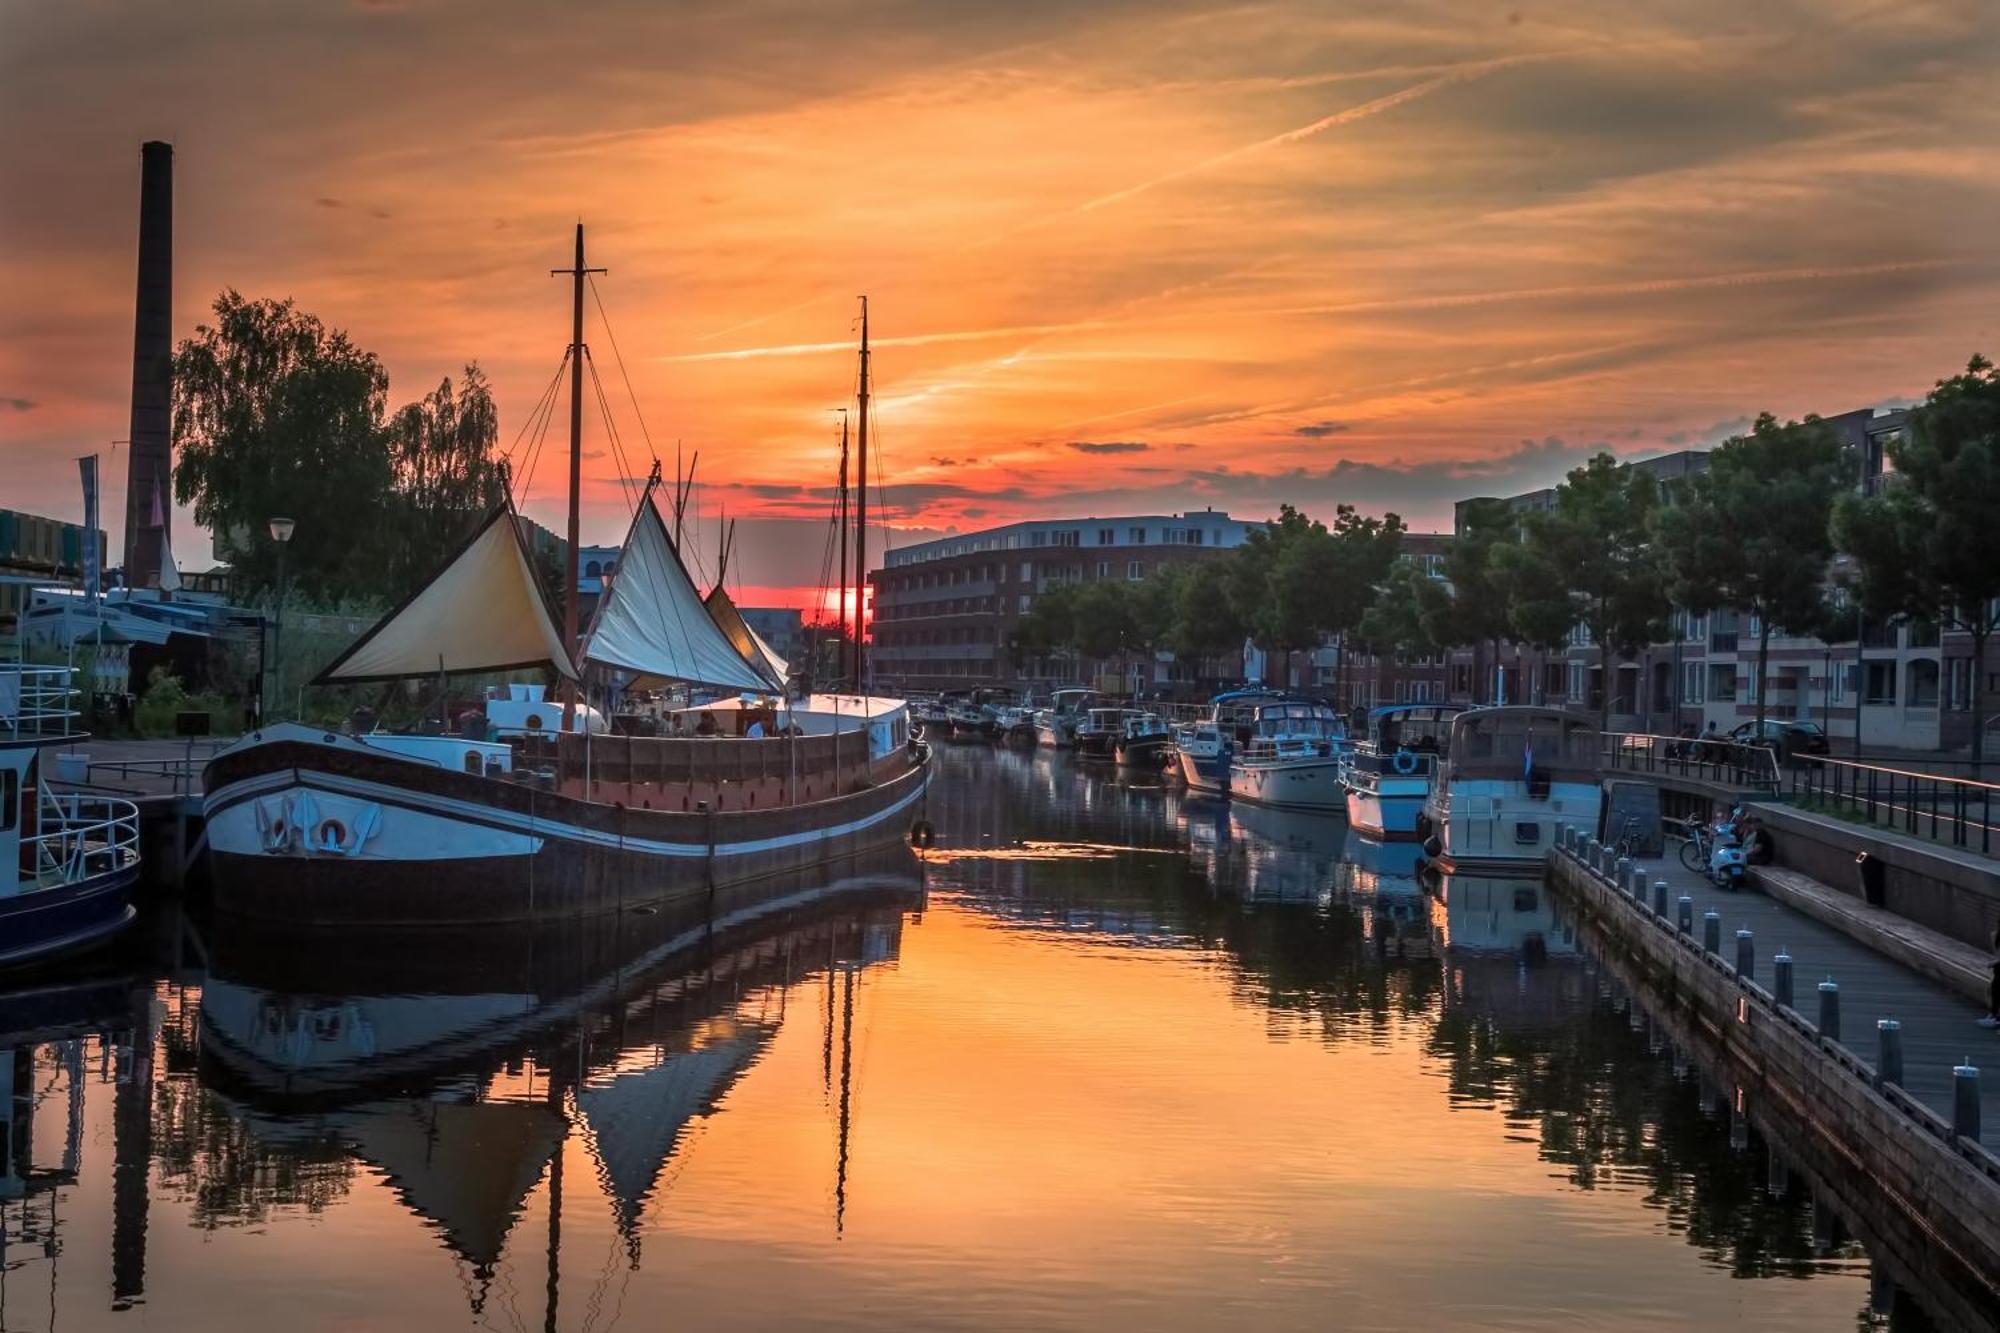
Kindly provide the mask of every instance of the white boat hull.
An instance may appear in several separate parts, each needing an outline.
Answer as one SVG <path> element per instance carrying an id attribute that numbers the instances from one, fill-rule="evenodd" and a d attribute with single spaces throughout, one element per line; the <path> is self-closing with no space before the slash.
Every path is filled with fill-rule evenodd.
<path id="1" fill-rule="evenodd" d="M 1373 786 L 1351 785 L 1347 789 L 1346 806 L 1350 825 L 1357 832 L 1381 842 L 1416 839 L 1419 820 L 1429 796 L 1429 784 L 1426 778 L 1384 778 Z"/>
<path id="2" fill-rule="evenodd" d="M 1337 756 L 1317 756 L 1312 758 L 1255 762 L 1237 761 L 1230 768 L 1230 793 L 1233 798 L 1281 808 L 1341 812 L 1345 810 L 1345 789 L 1340 777 L 1340 762 Z"/>
<path id="3" fill-rule="evenodd" d="M 1598 826 L 1603 800 L 1602 786 L 1595 782 L 1552 782 L 1544 799 L 1529 795 L 1527 784 L 1521 780 L 1467 779 L 1451 783 L 1446 791 L 1434 792 L 1426 807 L 1425 851 L 1444 869 L 1488 870 L 1503 873 L 1540 874 L 1565 825 L 1594 831 Z"/>

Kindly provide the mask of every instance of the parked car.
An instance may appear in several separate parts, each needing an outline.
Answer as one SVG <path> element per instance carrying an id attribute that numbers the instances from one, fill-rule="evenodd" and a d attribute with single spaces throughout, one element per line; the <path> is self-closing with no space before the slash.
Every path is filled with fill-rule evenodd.
<path id="1" fill-rule="evenodd" d="M 1782 758 L 1797 754 L 1825 754 L 1829 752 L 1828 738 L 1817 722 L 1771 719 L 1763 721 L 1761 736 L 1756 721 L 1741 724 L 1727 734 L 1732 743 L 1743 745 L 1759 745 L 1776 750 Z"/>

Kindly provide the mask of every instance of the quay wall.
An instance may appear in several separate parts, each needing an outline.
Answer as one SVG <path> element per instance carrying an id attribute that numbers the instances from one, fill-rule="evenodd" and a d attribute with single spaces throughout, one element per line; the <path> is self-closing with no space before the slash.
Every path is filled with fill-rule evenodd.
<path id="1" fill-rule="evenodd" d="M 1758 804 L 1757 814 L 1771 830 L 1776 863 L 1858 899 L 1864 897 L 1856 856 L 1865 851 L 1881 865 L 1880 898 L 1869 902 L 1975 948 L 1990 949 L 2000 917 L 2000 863 L 1972 852 L 1939 846 L 1894 831 L 1854 824 L 1776 804 Z"/>
<path id="2" fill-rule="evenodd" d="M 1739 1115 L 1761 1135 L 1776 1165 L 1768 1188 L 1777 1192 L 1794 1176 L 1810 1190 L 1815 1201 L 1827 1203 L 1851 1235 L 1866 1248 L 1878 1282 L 1884 1276 L 1902 1289 L 1916 1294 L 1940 1327 L 1974 1329 L 2000 1327 L 2000 1289 L 1970 1270 L 1934 1243 L 1927 1225 L 1875 1191 L 1868 1179 L 1856 1173 L 1844 1146 L 1829 1142 L 1793 1113 L 1793 1103 L 1751 1094 L 1742 1082 L 1746 1070 L 1709 1026 L 1695 1019 L 1686 1008 L 1674 1008 L 1647 994 L 1650 984 L 1635 960 L 1594 917 L 1584 923 L 1578 934 L 1605 973 L 1623 987 L 1652 1033 L 1669 1041 L 1678 1054 L 1692 1057 L 1704 1075 L 1728 1094 L 1731 1115 Z"/>
<path id="3" fill-rule="evenodd" d="M 1698 942 L 1560 849 L 1550 857 L 1551 877 L 1640 977 L 1652 998 L 1696 1027 L 1739 1068 L 1747 1093 L 1776 1102 L 1823 1147 L 1919 1225 L 1952 1260 L 1990 1285 L 2000 1281 L 2000 1161 L 1978 1143 L 1954 1136 L 1951 1126 L 1877 1073 L 1755 982 L 1741 978 L 1725 960 L 1703 950 Z"/>

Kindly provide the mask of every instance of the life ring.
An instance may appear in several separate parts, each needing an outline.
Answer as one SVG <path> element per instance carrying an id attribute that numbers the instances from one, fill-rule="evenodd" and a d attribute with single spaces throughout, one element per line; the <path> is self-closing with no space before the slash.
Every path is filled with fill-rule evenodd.
<path id="1" fill-rule="evenodd" d="M 317 831 L 317 846 L 318 850 L 335 851 L 341 850 L 348 832 L 338 819 L 328 818 L 321 822 Z"/>
<path id="2" fill-rule="evenodd" d="M 529 713 L 524 720 L 524 728 L 530 731 L 539 731 L 543 729 L 543 722 L 541 716 L 536 713 Z"/>
<path id="3" fill-rule="evenodd" d="M 913 848 L 928 849 L 934 845 L 934 829 L 927 820 L 919 820 L 912 825 L 910 831 L 910 842 Z"/>
<path id="4" fill-rule="evenodd" d="M 1404 776 L 1408 776 L 1416 772 L 1419 765 L 1418 756 L 1408 749 L 1400 749 L 1395 752 L 1391 762 L 1395 773 Z"/>

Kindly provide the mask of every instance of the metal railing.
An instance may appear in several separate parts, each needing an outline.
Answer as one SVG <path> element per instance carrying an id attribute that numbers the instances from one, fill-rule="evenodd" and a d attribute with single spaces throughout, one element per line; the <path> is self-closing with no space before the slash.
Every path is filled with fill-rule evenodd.
<path id="1" fill-rule="evenodd" d="M 1791 775 L 1789 791 L 1795 802 L 1858 816 L 1870 825 L 1885 826 L 1948 845 L 1993 856 L 1995 840 L 1994 816 L 2000 812 L 2000 784 L 1851 760 L 1799 755 Z"/>
<path id="2" fill-rule="evenodd" d="M 81 715 L 71 705 L 73 670 L 66 666 L 40 666 L 18 663 L 0 664 L 0 740 L 17 741 L 55 739 L 75 733 L 74 721 Z"/>
<path id="3" fill-rule="evenodd" d="M 1778 754 L 1772 747 L 1727 741 L 1631 732 L 1601 732 L 1600 760 L 1607 771 L 1670 775 L 1708 782 L 1731 789 L 1776 794 L 1782 785 Z"/>
<path id="4" fill-rule="evenodd" d="M 223 745 L 219 742 L 203 743 L 198 754 L 196 742 L 189 741 L 185 756 L 163 759 L 91 759 L 87 767 L 87 782 L 93 786 L 110 786 L 113 776 L 120 783 L 129 783 L 135 778 L 158 780 L 169 784 L 173 796 L 200 795 L 202 788 L 202 775 L 209 760 Z"/>
<path id="5" fill-rule="evenodd" d="M 60 793 L 43 790 L 37 807 L 41 832 L 23 840 L 37 879 L 67 884 L 122 868 L 137 861 L 139 840 L 138 808 L 134 803 L 118 798 L 78 793 Z"/>
<path id="6" fill-rule="evenodd" d="M 1654 903 L 1648 904 L 1643 896 L 1648 875 L 1644 867 L 1628 867 L 1632 880 L 1620 884 L 1616 862 L 1607 862 L 1602 845 L 1566 826 L 1550 861 L 1573 863 L 1621 914 L 1631 913 L 1640 930 L 1651 927 L 1673 947 L 1737 988 L 1743 1002 L 1759 1010 L 1764 1020 L 1793 1034 L 1875 1093 L 1919 1131 L 1992 1182 L 2000 1185 L 2000 1156 L 1981 1142 L 1976 1131 L 1970 1135 L 1903 1087 L 1900 1069 L 1892 1076 L 1842 1045 L 1837 1026 L 1827 1031 L 1794 1009 L 1788 976 L 1774 993 L 1694 937 L 1688 916 L 1671 917 L 1666 913 L 1665 881 L 1654 884 Z M 1678 911 L 1687 912 L 1690 900 L 1683 895 L 1674 902 Z"/>

